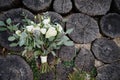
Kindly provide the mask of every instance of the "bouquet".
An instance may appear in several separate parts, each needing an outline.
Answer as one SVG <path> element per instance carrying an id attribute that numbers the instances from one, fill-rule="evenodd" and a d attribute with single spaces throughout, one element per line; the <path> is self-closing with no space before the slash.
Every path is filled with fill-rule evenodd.
<path id="1" fill-rule="evenodd" d="M 22 53 L 23 56 L 27 55 L 27 54 L 37 59 L 38 58 L 40 57 L 41 59 L 41 63 L 40 68 L 42 73 L 49 71 L 49 66 L 47 62 L 47 58 L 48 54 L 52 53 L 55 57 L 56 55 L 54 51 L 54 50 L 58 49 L 63 45 L 70 46 L 74 45 L 73 41 L 72 41 L 65 35 L 71 33 L 73 29 L 70 29 L 65 32 L 64 31 L 62 27 L 59 23 L 52 23 L 50 17 L 46 14 L 42 14 L 44 15 L 39 15 L 35 18 L 37 21 L 38 22 L 31 21 L 33 20 L 28 19 L 25 17 L 26 18 L 22 20 L 25 22 L 23 26 L 19 25 L 19 23 L 15 25 L 12 25 L 12 20 L 10 18 L 6 20 L 6 22 L 5 23 L 1 21 L 0 22 L 0 26 L 4 26 L 6 27 L 1 27 L 0 29 L 4 31 L 4 30 L 8 30 L 12 32 L 12 35 L 8 37 L 8 40 L 13 42 L 10 45 L 11 47 L 16 46 L 24 47 L 24 51 Z M 6 23 L 8 24 L 5 24 Z"/>

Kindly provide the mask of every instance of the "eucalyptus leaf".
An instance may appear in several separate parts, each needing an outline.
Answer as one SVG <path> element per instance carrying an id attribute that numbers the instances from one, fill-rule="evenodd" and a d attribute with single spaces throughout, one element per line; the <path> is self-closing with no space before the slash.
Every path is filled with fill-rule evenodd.
<path id="1" fill-rule="evenodd" d="M 0 21 L 0 26 L 6 26 L 4 22 L 2 21 Z"/>
<path id="2" fill-rule="evenodd" d="M 25 39 L 21 39 L 19 42 L 19 45 L 20 47 L 24 45 L 26 41 Z"/>
<path id="3" fill-rule="evenodd" d="M 51 37 L 50 36 L 49 41 L 53 41 L 55 38 L 56 37 Z"/>
<path id="4" fill-rule="evenodd" d="M 51 51 L 52 55 L 55 56 L 56 56 L 55 52 L 53 51 Z"/>
<path id="5" fill-rule="evenodd" d="M 19 44 L 15 43 L 12 43 L 11 42 L 10 47 L 15 47 Z"/>
<path id="6" fill-rule="evenodd" d="M 9 26 L 12 22 L 12 21 L 9 17 L 6 21 L 6 22 Z"/>
<path id="7" fill-rule="evenodd" d="M 65 33 L 65 34 L 69 34 L 75 29 L 72 28 L 70 29 L 68 29 Z"/>
<path id="8" fill-rule="evenodd" d="M 0 31 L 6 31 L 7 29 L 8 28 L 0 27 Z"/>
<path id="9" fill-rule="evenodd" d="M 63 45 L 68 46 L 73 46 L 74 45 L 73 41 L 68 41 L 63 43 L 65 44 Z"/>
<path id="10" fill-rule="evenodd" d="M 66 36 L 65 37 L 64 35 L 62 40 L 64 41 L 68 41 L 70 39 Z"/>
<path id="11" fill-rule="evenodd" d="M 9 36 L 11 37 L 8 37 L 9 42 L 10 41 L 14 41 L 16 38 L 13 36 Z"/>

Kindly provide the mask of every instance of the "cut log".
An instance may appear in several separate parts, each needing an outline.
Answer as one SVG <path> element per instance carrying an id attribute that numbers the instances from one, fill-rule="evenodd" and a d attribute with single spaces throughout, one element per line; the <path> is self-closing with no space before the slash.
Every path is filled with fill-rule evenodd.
<path id="1" fill-rule="evenodd" d="M 53 23 L 57 23 L 61 24 L 63 28 L 65 27 L 65 23 L 63 21 L 63 17 L 59 14 L 55 12 L 50 11 L 46 12 L 48 13 L 48 16 L 50 16 L 52 24 Z"/>
<path id="2" fill-rule="evenodd" d="M 113 0 L 115 4 L 116 9 L 117 7 L 118 12 L 120 12 L 120 0 Z"/>
<path id="3" fill-rule="evenodd" d="M 49 71 L 51 72 L 45 73 L 40 75 L 40 79 L 38 80 L 55 80 L 55 72 Z"/>
<path id="4" fill-rule="evenodd" d="M 94 66 L 95 59 L 91 52 L 92 51 L 87 50 L 89 49 L 82 48 L 81 49 L 78 55 L 75 60 L 75 66 L 80 70 L 86 71 L 89 72 L 93 70 Z"/>
<path id="5" fill-rule="evenodd" d="M 5 57 L 1 57 L 0 55 L 0 80 L 33 80 L 33 75 L 32 70 L 31 70 L 29 65 L 19 56 L 13 55 L 8 55 Z"/>
<path id="6" fill-rule="evenodd" d="M 22 0 L 23 3 L 26 7 L 34 12 L 38 12 L 48 9 L 50 7 L 52 0 Z"/>
<path id="7" fill-rule="evenodd" d="M 120 49 L 114 41 L 106 39 L 107 38 L 101 38 L 96 40 L 95 40 L 93 44 L 92 45 L 92 50 L 97 59 L 105 63 L 111 63 L 117 60 L 119 60 L 120 56 Z"/>
<path id="8" fill-rule="evenodd" d="M 65 67 L 62 63 L 58 63 L 60 64 L 57 64 L 56 69 L 56 80 L 67 80 L 69 73 L 71 73 L 73 71 L 72 67 L 66 68 L 68 67 Z"/>
<path id="9" fill-rule="evenodd" d="M 103 66 L 97 69 L 98 74 L 97 75 L 96 80 L 120 80 L 120 61 L 117 62 Z"/>
<path id="10" fill-rule="evenodd" d="M 112 0 L 74 0 L 75 5 L 76 7 L 79 11 L 92 16 L 99 15 L 104 15 L 109 11 Z"/>
<path id="11" fill-rule="evenodd" d="M 13 9 L 3 13 L 0 15 L 0 21 L 5 21 L 9 18 L 13 19 L 12 20 L 12 23 L 15 24 L 21 23 L 20 24 L 20 25 L 24 24 L 22 20 L 23 19 L 25 18 L 21 15 L 24 13 L 29 19 L 34 20 L 34 15 L 30 12 L 24 9 L 20 8 L 17 9 Z M 8 49 L 9 50 L 15 51 L 19 51 L 24 50 L 22 48 L 18 47 L 11 47 L 9 46 L 11 42 L 8 41 L 8 37 L 13 33 L 11 33 L 8 31 L 3 31 L 5 32 L 0 32 L 0 42 L 1 46 L 2 46 Z"/>
<path id="12" fill-rule="evenodd" d="M 116 13 L 111 13 L 107 15 L 106 15 L 101 19 L 100 26 L 101 30 L 103 34 L 112 38 L 120 37 L 120 21 L 119 23 L 120 19 L 120 15 Z"/>
<path id="13" fill-rule="evenodd" d="M 20 0 L 0 0 L 0 11 L 2 11 L 10 9 L 20 4 Z"/>
<path id="14" fill-rule="evenodd" d="M 68 20 L 66 24 L 66 29 L 70 29 L 73 28 L 74 29 L 72 33 L 69 35 L 72 40 L 77 43 L 89 43 L 96 39 L 99 35 L 99 28 L 97 22 L 92 18 L 86 15 L 80 13 L 76 13 L 71 15 L 68 17 Z"/>
<path id="15" fill-rule="evenodd" d="M 72 9 L 72 4 L 71 0 L 55 0 L 53 4 L 53 8 L 56 12 L 61 14 L 65 14 L 69 13 Z"/>
<path id="16" fill-rule="evenodd" d="M 69 46 L 63 46 L 59 51 L 59 58 L 63 61 L 72 61 L 76 54 L 75 51 L 75 47 L 73 46 L 67 47 Z"/>

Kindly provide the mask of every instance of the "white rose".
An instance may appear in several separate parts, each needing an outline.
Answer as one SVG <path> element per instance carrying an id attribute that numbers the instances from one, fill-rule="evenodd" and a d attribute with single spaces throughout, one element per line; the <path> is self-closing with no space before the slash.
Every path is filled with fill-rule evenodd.
<path id="1" fill-rule="evenodd" d="M 31 26 L 26 26 L 26 28 L 28 32 L 32 32 L 32 31 L 34 27 L 33 25 L 29 25 Z"/>
<path id="2" fill-rule="evenodd" d="M 57 35 L 57 32 L 55 28 L 54 27 L 50 27 L 46 33 L 46 38 L 48 38 L 53 37 Z"/>
<path id="3" fill-rule="evenodd" d="M 42 27 L 49 28 L 53 26 L 49 24 L 46 24 Z"/>
<path id="4" fill-rule="evenodd" d="M 34 26 L 33 31 L 40 31 L 40 27 L 38 26 L 36 27 L 35 28 Z"/>
<path id="5" fill-rule="evenodd" d="M 46 29 L 45 28 L 41 28 L 40 30 L 42 34 L 45 34 L 46 33 Z"/>
<path id="6" fill-rule="evenodd" d="M 56 25 L 59 32 L 62 32 L 63 29 L 61 25 L 57 23 Z"/>
<path id="7" fill-rule="evenodd" d="M 18 30 L 15 32 L 19 37 L 21 33 L 21 32 L 22 31 Z"/>
<path id="8" fill-rule="evenodd" d="M 49 24 L 50 22 L 50 18 L 45 19 L 43 20 L 43 24 Z"/>

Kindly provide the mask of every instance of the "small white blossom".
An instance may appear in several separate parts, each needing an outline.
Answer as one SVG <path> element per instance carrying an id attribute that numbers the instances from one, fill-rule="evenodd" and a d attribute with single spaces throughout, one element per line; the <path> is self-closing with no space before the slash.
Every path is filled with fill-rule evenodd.
<path id="1" fill-rule="evenodd" d="M 42 34 L 45 34 L 46 33 L 46 29 L 45 28 L 41 28 L 40 30 Z"/>
<path id="2" fill-rule="evenodd" d="M 48 38 L 53 37 L 57 35 L 57 32 L 55 28 L 54 27 L 50 27 L 46 33 L 46 38 Z"/>
<path id="3" fill-rule="evenodd" d="M 36 26 L 38 27 L 34 27 L 33 30 L 34 31 L 40 31 L 40 27 Z"/>
<path id="4" fill-rule="evenodd" d="M 22 31 L 18 30 L 15 32 L 19 37 L 21 33 L 21 32 Z"/>
<path id="5" fill-rule="evenodd" d="M 29 25 L 31 26 L 26 26 L 26 28 L 28 32 L 32 32 L 32 31 L 34 27 L 33 25 Z"/>
<path id="6" fill-rule="evenodd" d="M 56 26 L 57 26 L 57 30 L 60 32 L 62 32 L 63 29 L 61 25 L 57 23 Z"/>
<path id="7" fill-rule="evenodd" d="M 50 22 L 50 18 L 46 18 L 48 19 L 44 19 L 43 22 L 42 20 L 43 24 L 49 24 Z"/>
<path id="8" fill-rule="evenodd" d="M 42 27 L 47 28 L 49 28 L 53 26 L 49 24 L 46 24 Z"/>

